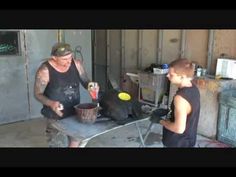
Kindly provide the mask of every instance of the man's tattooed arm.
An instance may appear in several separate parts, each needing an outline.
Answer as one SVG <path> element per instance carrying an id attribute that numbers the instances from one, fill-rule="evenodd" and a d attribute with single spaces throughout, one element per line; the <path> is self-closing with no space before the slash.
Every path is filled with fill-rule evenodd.
<path id="1" fill-rule="evenodd" d="M 47 66 L 44 64 L 42 64 L 39 69 L 38 69 L 35 77 L 34 90 L 34 94 L 37 100 L 41 102 L 43 104 L 47 106 L 50 106 L 50 102 L 51 100 L 45 96 L 44 96 L 43 92 L 44 93 L 45 88 L 46 88 L 49 81 L 49 72 Z"/>

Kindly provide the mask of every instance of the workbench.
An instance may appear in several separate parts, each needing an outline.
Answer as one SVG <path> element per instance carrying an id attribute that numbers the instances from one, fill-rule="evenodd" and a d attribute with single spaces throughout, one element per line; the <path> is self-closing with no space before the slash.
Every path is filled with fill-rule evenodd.
<path id="1" fill-rule="evenodd" d="M 75 116 L 72 116 L 56 121 L 52 126 L 61 132 L 69 136 L 71 136 L 75 138 L 80 140 L 81 142 L 79 147 L 85 147 L 89 140 L 90 140 L 95 137 L 119 128 L 133 124 L 135 124 L 140 138 L 141 144 L 145 147 L 144 143 L 142 133 L 139 127 L 139 123 L 149 119 L 151 117 L 147 116 L 143 117 L 145 118 L 139 119 L 132 119 L 129 122 L 122 125 L 117 124 L 114 120 L 99 121 L 92 124 L 88 124 L 79 122 L 77 117 Z"/>

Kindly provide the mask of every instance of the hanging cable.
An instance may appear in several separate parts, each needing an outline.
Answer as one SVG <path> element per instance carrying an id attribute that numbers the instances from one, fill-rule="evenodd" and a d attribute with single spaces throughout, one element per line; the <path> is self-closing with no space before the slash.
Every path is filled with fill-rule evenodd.
<path id="1" fill-rule="evenodd" d="M 82 47 L 79 45 L 75 47 L 75 52 L 74 50 L 75 58 L 76 59 L 77 59 L 77 55 L 75 54 L 79 53 L 81 57 L 81 60 L 84 61 L 83 57 L 82 52 L 81 53 Z"/>

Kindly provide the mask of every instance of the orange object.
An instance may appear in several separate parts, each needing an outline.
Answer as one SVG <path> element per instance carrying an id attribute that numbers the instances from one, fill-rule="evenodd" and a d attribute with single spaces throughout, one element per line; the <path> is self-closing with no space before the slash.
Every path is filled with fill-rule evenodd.
<path id="1" fill-rule="evenodd" d="M 89 93 L 93 100 L 99 99 L 98 98 L 99 87 L 98 84 L 95 82 L 90 82 L 88 85 L 88 89 Z"/>
<path id="2" fill-rule="evenodd" d="M 96 100 L 98 97 L 98 92 L 96 90 L 92 90 L 89 92 L 91 97 L 92 97 L 93 100 Z"/>

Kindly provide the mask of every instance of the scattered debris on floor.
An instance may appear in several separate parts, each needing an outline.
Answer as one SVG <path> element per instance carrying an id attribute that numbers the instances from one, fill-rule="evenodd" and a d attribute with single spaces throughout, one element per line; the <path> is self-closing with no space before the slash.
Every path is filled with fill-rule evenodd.
<path id="1" fill-rule="evenodd" d="M 196 147 L 204 147 L 202 148 L 206 147 L 207 148 L 211 147 L 222 148 L 230 148 L 231 146 L 225 144 L 215 140 L 208 139 L 206 140 L 198 140 L 196 144 Z"/>

